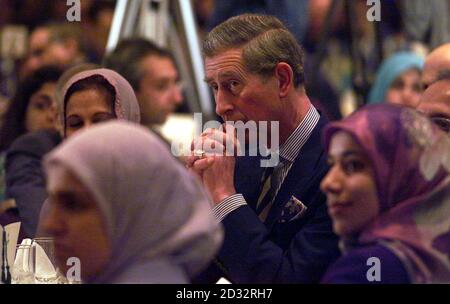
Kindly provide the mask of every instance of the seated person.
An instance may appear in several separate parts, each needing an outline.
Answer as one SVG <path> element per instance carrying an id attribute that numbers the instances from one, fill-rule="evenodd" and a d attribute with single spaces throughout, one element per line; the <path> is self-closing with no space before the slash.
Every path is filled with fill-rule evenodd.
<path id="1" fill-rule="evenodd" d="M 375 81 L 369 93 L 368 99 L 371 104 L 376 103 L 385 102 L 407 106 L 415 108 L 419 102 L 422 91 L 421 78 L 421 73 L 424 63 L 424 59 L 410 52 L 398 52 L 384 61 L 378 71 L 376 77 Z"/>
<path id="2" fill-rule="evenodd" d="M 0 204 L 9 198 L 5 192 L 6 185 L 5 178 L 5 169 L 4 165 L 6 152 L 14 140 L 23 135 L 32 132 L 38 131 L 51 137 L 54 136 L 57 118 L 56 111 L 55 89 L 56 83 L 62 72 L 59 68 L 47 66 L 39 69 L 25 79 L 19 85 L 15 95 L 9 104 L 4 115 L 4 119 L 0 129 Z M 18 219 L 17 208 L 10 208 L 4 212 L 11 213 L 9 218 L 14 222 Z M 6 225 L 9 221 L 2 221 Z"/>
<path id="3" fill-rule="evenodd" d="M 76 257 L 80 259 L 82 280 L 86 283 L 186 283 L 214 257 L 222 238 L 222 230 L 212 214 L 210 202 L 195 177 L 190 175 L 172 156 L 163 142 L 155 135 L 143 127 L 125 122 L 108 122 L 77 134 L 67 140 L 47 156 L 44 163 L 48 179 L 49 203 L 41 224 L 44 230 L 55 237 L 57 262 L 65 270 L 67 258 Z"/>
<path id="4" fill-rule="evenodd" d="M 63 136 L 67 137 L 79 130 L 110 119 L 122 119 L 136 122 L 140 121 L 139 107 L 132 88 L 125 79 L 115 72 L 107 69 L 95 69 L 78 73 L 69 79 L 62 94 L 62 104 L 57 107 L 61 109 L 60 116 Z M 15 199 L 18 207 L 21 220 L 26 233 L 30 238 L 35 235 L 40 212 L 43 203 L 47 196 L 45 190 L 45 181 L 41 167 L 41 158 L 59 143 L 59 136 L 48 138 L 41 134 L 32 133 L 27 136 L 17 139 L 8 151 L 6 158 L 6 181 L 7 195 Z"/>
<path id="5" fill-rule="evenodd" d="M 450 283 L 450 216 L 450 164 L 449 160 L 450 138 L 427 118 L 415 110 L 394 105 L 382 104 L 366 107 L 340 122 L 331 123 L 324 131 L 325 144 L 329 155 L 329 161 L 332 167 L 320 186 L 327 195 L 328 211 L 333 220 L 333 229 L 340 237 L 341 250 L 345 253 L 328 270 L 321 281 L 327 283 Z"/>
<path id="6" fill-rule="evenodd" d="M 434 122 L 446 133 L 450 134 L 450 72 L 447 77 L 444 77 L 430 85 L 424 92 L 422 96 L 419 104 L 417 110 L 423 113 L 429 117 Z"/>

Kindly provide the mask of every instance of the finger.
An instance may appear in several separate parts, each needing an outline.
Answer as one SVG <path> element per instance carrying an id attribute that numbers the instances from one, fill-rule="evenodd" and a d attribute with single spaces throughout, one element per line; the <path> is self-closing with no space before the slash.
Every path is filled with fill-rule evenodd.
<path id="1" fill-rule="evenodd" d="M 207 158 L 200 159 L 194 162 L 193 166 L 192 167 L 195 171 L 200 172 L 201 172 L 209 168 L 214 162 L 214 157 L 205 157 Z"/>
<path id="2" fill-rule="evenodd" d="M 197 160 L 201 158 L 200 156 L 197 156 L 193 154 L 192 154 L 186 158 L 186 163 L 185 163 L 187 168 L 188 168 L 192 167 L 193 163 Z"/>

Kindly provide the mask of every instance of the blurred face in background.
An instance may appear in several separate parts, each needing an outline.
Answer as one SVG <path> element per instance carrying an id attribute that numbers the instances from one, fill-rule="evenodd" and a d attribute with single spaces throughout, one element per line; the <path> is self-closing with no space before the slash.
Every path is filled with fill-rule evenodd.
<path id="1" fill-rule="evenodd" d="M 29 103 L 26 111 L 25 120 L 25 127 L 27 132 L 32 132 L 37 131 L 43 129 L 52 129 L 56 128 L 57 117 L 56 106 L 56 99 L 55 95 L 56 89 L 56 82 L 48 82 L 43 84 L 41 88 L 33 94 L 31 95 Z"/>
<path id="2" fill-rule="evenodd" d="M 450 134 L 450 79 L 446 80 L 441 80 L 434 83 L 425 90 L 422 96 L 419 104 L 417 110 L 425 114 L 433 120 L 441 129 Z"/>
<path id="3" fill-rule="evenodd" d="M 102 90 L 92 89 L 88 89 L 86 90 L 78 91 L 72 94 L 67 102 L 65 114 L 66 114 L 65 121 L 65 136 L 68 137 L 80 130 L 101 122 L 107 121 L 116 117 L 113 111 L 113 107 L 106 94 Z"/>
<path id="4" fill-rule="evenodd" d="M 29 52 L 28 57 L 24 65 L 24 69 L 25 69 L 24 73 L 27 75 L 31 73 L 39 68 L 44 65 L 44 54 L 49 43 L 50 39 L 50 32 L 48 28 L 44 27 L 39 27 L 32 32 L 29 39 Z"/>
<path id="5" fill-rule="evenodd" d="M 49 195 L 49 209 L 42 221 L 43 229 L 48 233 L 55 238 L 55 250 L 57 263 L 61 270 L 66 273 L 68 266 L 66 266 L 67 260 L 71 257 L 76 257 L 80 259 L 81 265 L 81 276 L 83 281 L 99 274 L 111 258 L 111 246 L 107 234 L 103 216 L 98 205 L 90 191 L 68 170 L 61 166 L 58 166 L 49 171 L 47 187 Z"/>
<path id="6" fill-rule="evenodd" d="M 29 41 L 29 53 L 23 67 L 22 74 L 25 76 L 30 74 L 41 67 L 47 65 L 55 65 L 63 68 L 73 63 L 79 54 L 79 49 L 78 42 L 74 39 L 69 38 L 64 41 L 51 41 L 51 32 L 49 28 L 45 27 L 39 27 L 31 33 Z"/>
<path id="7" fill-rule="evenodd" d="M 177 106 L 181 104 L 183 100 L 182 89 L 179 82 L 179 76 L 176 68 L 173 62 L 170 58 L 151 55 L 141 60 L 141 68 L 143 72 L 143 77 L 139 85 L 139 89 L 136 93 L 141 112 L 141 123 L 145 125 L 163 124 L 170 114 L 174 112 Z"/>
<path id="8" fill-rule="evenodd" d="M 333 136 L 330 143 L 329 153 L 329 162 L 331 167 L 328 173 L 322 181 L 321 188 L 327 195 L 327 200 L 328 212 L 333 221 L 333 229 L 336 234 L 342 237 L 346 237 L 358 235 L 379 213 L 379 204 L 372 166 L 364 152 L 348 133 L 341 131 L 337 131 Z"/>
<path id="9" fill-rule="evenodd" d="M 394 104 L 398 104 L 414 108 L 419 104 L 420 98 L 422 93 L 421 76 L 419 71 L 415 69 L 412 69 L 405 72 L 395 79 L 392 83 L 386 94 L 385 100 L 390 103 Z"/>

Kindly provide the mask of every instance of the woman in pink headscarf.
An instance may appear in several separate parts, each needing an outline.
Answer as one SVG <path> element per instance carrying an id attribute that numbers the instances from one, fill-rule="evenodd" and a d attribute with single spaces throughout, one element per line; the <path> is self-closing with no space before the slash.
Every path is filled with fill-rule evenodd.
<path id="1" fill-rule="evenodd" d="M 381 104 L 363 108 L 342 121 L 331 123 L 324 131 L 326 148 L 328 152 L 331 169 L 320 185 L 327 196 L 328 211 L 333 220 L 333 229 L 341 238 L 341 248 L 344 254 L 327 272 L 322 281 L 326 283 L 450 283 L 450 138 L 427 118 L 412 109 L 388 104 Z"/>
<path id="2" fill-rule="evenodd" d="M 49 208 L 42 221 L 43 228 L 55 237 L 56 257 L 61 270 L 65 273 L 68 258 L 75 257 L 79 259 L 82 280 L 86 283 L 186 283 L 214 257 L 222 239 L 221 226 L 213 216 L 210 201 L 195 176 L 191 175 L 170 153 L 170 151 L 160 139 L 144 127 L 126 122 L 112 121 L 76 133 L 48 155 L 45 160 L 44 165 L 48 178 Z"/>
<path id="3" fill-rule="evenodd" d="M 131 121 L 136 123 L 140 123 L 140 112 L 136 97 L 130 84 L 120 74 L 108 69 L 95 69 L 78 73 L 69 79 L 64 87 L 63 97 L 59 105 L 60 114 L 64 137 L 68 137 L 78 130 L 92 125 L 96 123 L 116 118 Z"/>
<path id="4" fill-rule="evenodd" d="M 138 103 L 132 87 L 121 75 L 114 71 L 102 68 L 78 72 L 67 80 L 58 99 L 58 110 L 60 117 L 62 131 L 64 138 L 68 138 L 78 131 L 82 129 L 88 128 L 96 124 L 114 119 L 130 121 L 136 123 L 140 123 L 140 112 Z M 46 212 L 47 204 L 43 202 L 47 196 L 45 190 L 45 183 L 40 181 L 32 186 L 40 193 L 34 196 L 40 199 L 24 197 L 24 203 L 19 205 L 19 210 L 23 221 L 30 223 L 31 230 L 30 236 L 34 236 L 34 231 L 38 236 L 46 233 L 39 228 L 38 219 Z M 27 191 L 20 189 L 17 190 L 25 196 Z M 39 165 L 39 174 L 41 174 L 40 158 L 39 162 L 33 161 Z M 39 187 L 34 186 L 39 183 Z M 39 180 L 43 180 L 42 176 Z"/>

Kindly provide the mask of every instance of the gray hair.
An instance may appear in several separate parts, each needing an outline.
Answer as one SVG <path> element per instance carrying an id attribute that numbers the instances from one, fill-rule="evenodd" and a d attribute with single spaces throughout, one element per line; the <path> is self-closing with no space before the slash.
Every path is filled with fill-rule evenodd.
<path id="1" fill-rule="evenodd" d="M 239 16 L 233 17 L 215 27 L 206 37 L 203 44 L 203 55 L 206 57 L 213 57 L 229 49 L 242 48 L 242 54 L 244 65 L 248 71 L 264 76 L 270 76 L 278 63 L 283 62 L 289 64 L 293 71 L 295 88 L 304 83 L 303 54 L 303 50 L 295 38 L 288 30 L 278 18 L 271 16 L 252 14 L 244 14 Z"/>

